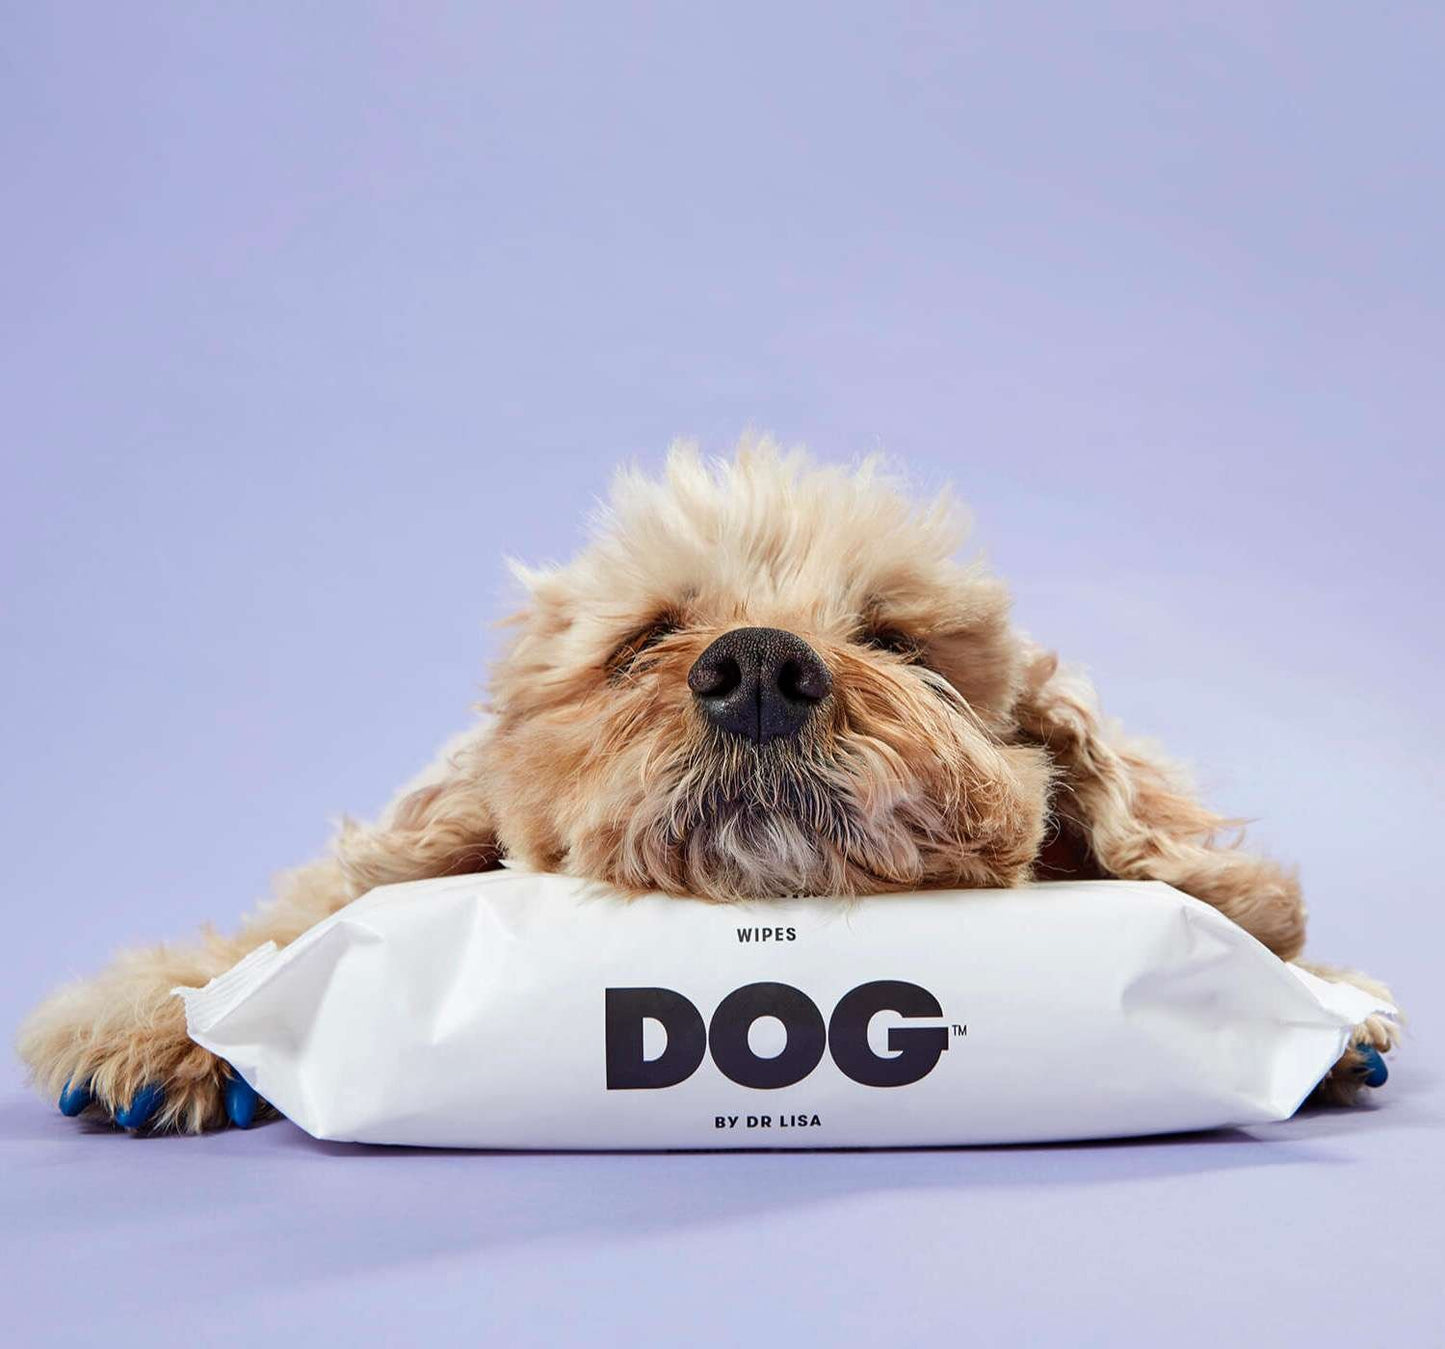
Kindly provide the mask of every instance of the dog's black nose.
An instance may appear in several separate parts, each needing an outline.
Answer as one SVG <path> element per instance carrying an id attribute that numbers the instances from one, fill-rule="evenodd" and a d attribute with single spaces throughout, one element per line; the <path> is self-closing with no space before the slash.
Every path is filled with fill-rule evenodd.
<path id="1" fill-rule="evenodd" d="M 713 726 L 756 743 L 797 734 L 817 706 L 831 692 L 832 680 L 827 668 L 812 647 L 790 632 L 769 628 L 752 627 L 736 629 L 715 640 L 701 655 L 689 671 L 688 683 L 698 704 Z"/>

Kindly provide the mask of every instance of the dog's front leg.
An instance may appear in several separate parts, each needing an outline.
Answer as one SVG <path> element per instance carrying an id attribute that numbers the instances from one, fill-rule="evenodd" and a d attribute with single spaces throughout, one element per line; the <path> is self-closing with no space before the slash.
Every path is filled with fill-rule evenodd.
<path id="1" fill-rule="evenodd" d="M 37 1086 L 69 1114 L 98 1110 L 123 1126 L 196 1132 L 230 1122 L 246 1126 L 264 1106 L 228 1066 L 188 1039 L 182 1003 L 170 993 L 177 985 L 200 986 L 268 939 L 282 945 L 353 897 L 338 861 L 327 858 L 284 876 L 276 897 L 233 937 L 207 932 L 192 944 L 156 946 L 122 954 L 97 976 L 62 987 L 32 1012 L 20 1029 L 17 1047 Z"/>
<path id="2" fill-rule="evenodd" d="M 484 727 L 455 740 L 413 786 L 389 805 L 378 826 L 346 825 L 332 855 L 282 876 L 273 899 L 232 937 L 208 932 L 191 944 L 154 947 L 121 955 L 97 977 L 61 988 L 34 1011 L 20 1028 L 18 1050 L 37 1086 L 70 1115 L 97 1109 L 123 1126 L 196 1132 L 230 1122 L 245 1126 L 265 1105 L 226 1065 L 188 1039 L 181 1001 L 170 994 L 174 986 L 201 986 L 267 940 L 283 945 L 375 885 L 494 868 L 500 856 L 483 790 L 485 735 Z"/>

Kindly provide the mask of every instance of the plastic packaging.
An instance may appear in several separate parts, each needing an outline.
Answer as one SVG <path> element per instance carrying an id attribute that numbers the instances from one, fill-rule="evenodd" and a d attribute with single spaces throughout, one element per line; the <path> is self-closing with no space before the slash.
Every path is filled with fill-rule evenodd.
<path id="1" fill-rule="evenodd" d="M 1216 911 L 1158 882 L 1047 883 L 1009 891 L 936 891 L 853 900 L 792 899 L 728 906 L 657 896 L 632 898 L 565 876 L 506 871 L 377 888 L 281 949 L 265 945 L 201 990 L 181 989 L 191 1038 L 227 1060 L 265 1099 L 318 1139 L 509 1149 L 747 1148 L 969 1144 L 1101 1138 L 1252 1124 L 1287 1118 L 1346 1048 L 1351 1025 L 1390 1007 L 1352 986 L 1328 983 L 1282 961 Z"/>

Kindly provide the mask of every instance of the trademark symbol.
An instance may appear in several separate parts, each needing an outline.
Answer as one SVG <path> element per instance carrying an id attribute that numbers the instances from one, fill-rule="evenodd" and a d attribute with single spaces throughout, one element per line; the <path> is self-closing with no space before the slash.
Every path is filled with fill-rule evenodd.
<path id="1" fill-rule="evenodd" d="M 951 1028 L 952 1034 L 956 1037 L 967 1036 L 967 1028 L 966 1024 L 953 1023 Z"/>

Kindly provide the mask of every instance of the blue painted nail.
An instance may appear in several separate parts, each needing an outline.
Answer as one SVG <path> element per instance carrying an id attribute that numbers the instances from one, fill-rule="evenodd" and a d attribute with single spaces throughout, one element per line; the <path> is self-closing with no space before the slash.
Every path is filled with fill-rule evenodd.
<path id="1" fill-rule="evenodd" d="M 58 1100 L 58 1107 L 62 1114 L 68 1117 L 74 1117 L 83 1112 L 93 1099 L 88 1082 L 76 1084 L 68 1080 Z"/>
<path id="2" fill-rule="evenodd" d="M 1368 1045 L 1357 1045 L 1356 1048 L 1362 1059 L 1361 1070 L 1365 1086 L 1376 1088 L 1382 1086 L 1388 1079 L 1388 1068 L 1382 1055 L 1375 1047 Z"/>
<path id="3" fill-rule="evenodd" d="M 224 1100 L 226 1112 L 232 1124 L 241 1129 L 249 1128 L 255 1117 L 259 1103 L 259 1096 L 244 1080 L 234 1075 L 226 1084 L 224 1092 Z"/>
<path id="4" fill-rule="evenodd" d="M 115 1111 L 115 1122 L 123 1128 L 137 1129 L 147 1123 L 164 1102 L 164 1089 L 156 1084 L 148 1084 L 140 1089 L 128 1105 Z"/>

